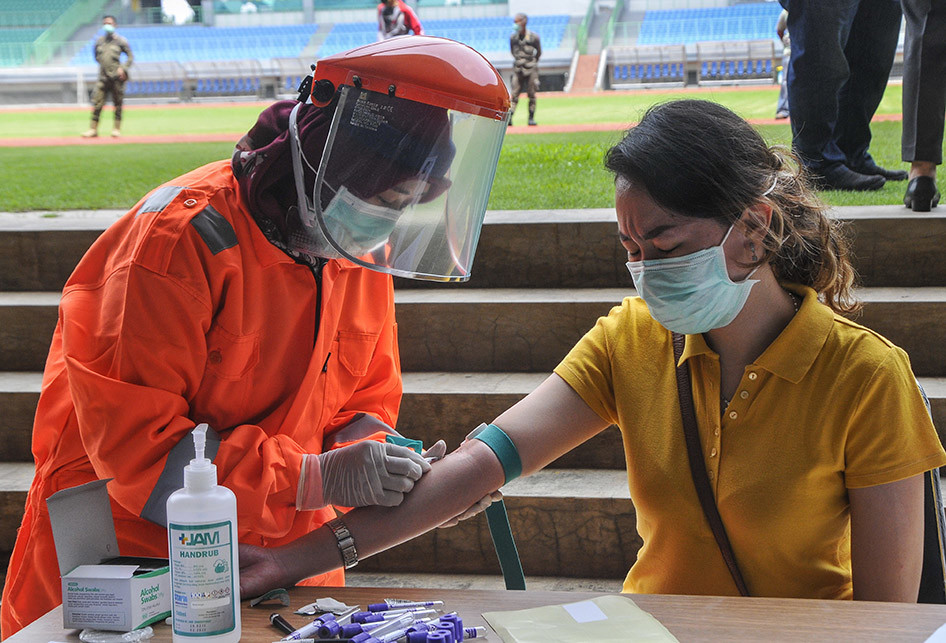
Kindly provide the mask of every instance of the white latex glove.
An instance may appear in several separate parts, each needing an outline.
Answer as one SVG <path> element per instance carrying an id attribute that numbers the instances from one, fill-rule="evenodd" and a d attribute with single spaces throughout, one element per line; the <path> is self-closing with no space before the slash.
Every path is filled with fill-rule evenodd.
<path id="1" fill-rule="evenodd" d="M 407 447 L 370 440 L 366 440 L 317 455 L 321 473 L 322 495 L 325 504 L 350 507 L 356 507 L 372 505 L 397 506 L 403 501 L 404 495 L 412 489 L 415 481 L 430 469 L 430 465 L 421 455 Z"/>
<path id="2" fill-rule="evenodd" d="M 479 500 L 477 503 L 462 513 L 438 526 L 438 528 L 447 528 L 455 526 L 461 521 L 466 520 L 484 511 L 494 502 L 502 500 L 503 496 L 501 491 L 497 490 Z"/>
<path id="3" fill-rule="evenodd" d="M 430 447 L 430 448 L 423 451 L 422 454 L 425 459 L 429 462 L 437 461 L 443 458 L 446 453 L 446 444 L 444 440 L 439 440 Z"/>

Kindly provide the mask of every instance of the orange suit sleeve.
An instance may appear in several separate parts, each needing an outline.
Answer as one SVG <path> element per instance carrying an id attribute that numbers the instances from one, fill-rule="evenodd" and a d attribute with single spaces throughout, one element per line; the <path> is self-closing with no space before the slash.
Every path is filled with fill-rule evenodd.
<path id="1" fill-rule="evenodd" d="M 189 401 L 200 384 L 207 358 L 206 335 L 214 316 L 208 289 L 201 289 L 200 280 L 181 281 L 131 262 L 119 266 L 91 285 L 67 286 L 60 306 L 63 352 L 81 438 L 98 478 L 114 478 L 108 489 L 115 500 L 130 512 L 161 524 L 160 520 L 142 513 L 162 477 L 171 452 L 177 444 L 191 457 L 187 440 L 197 421 L 190 415 Z M 296 488 L 304 450 L 286 434 L 269 435 L 253 423 L 223 428 L 216 458 L 219 480 L 237 495 L 241 529 L 266 537 L 279 537 L 290 531 L 295 515 Z M 195 264 L 198 250 L 190 248 Z"/>

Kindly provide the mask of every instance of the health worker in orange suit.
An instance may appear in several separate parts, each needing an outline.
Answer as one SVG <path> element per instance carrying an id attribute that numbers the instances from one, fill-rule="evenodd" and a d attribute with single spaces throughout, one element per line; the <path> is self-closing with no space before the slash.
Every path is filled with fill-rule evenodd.
<path id="1" fill-rule="evenodd" d="M 509 97 L 502 78 L 487 60 L 469 47 L 446 39 L 410 36 L 367 46 L 320 60 L 299 101 L 280 101 L 265 109 L 230 159 L 203 166 L 153 190 L 95 241 L 65 285 L 35 421 L 32 446 L 36 469 L 2 596 L 2 635 L 8 637 L 61 602 L 60 576 L 46 501 L 55 491 L 106 478 L 121 554 L 167 557 L 166 499 L 182 485 L 182 468 L 193 456 L 192 429 L 201 422 L 211 426 L 207 447 L 222 483 L 237 495 L 239 542 L 266 547 L 287 543 L 337 518 L 335 507 L 395 506 L 431 466 L 420 454 L 391 443 L 402 393 L 392 276 L 447 281 L 467 280 L 508 118 Z M 304 584 L 343 585 L 342 571 L 305 579 Z M 440 442 L 426 453 L 434 458 L 445 450 Z"/>

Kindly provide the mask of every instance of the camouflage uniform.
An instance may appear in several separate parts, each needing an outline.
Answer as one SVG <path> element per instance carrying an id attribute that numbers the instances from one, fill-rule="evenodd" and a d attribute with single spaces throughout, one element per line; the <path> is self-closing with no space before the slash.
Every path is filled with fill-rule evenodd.
<path id="1" fill-rule="evenodd" d="M 529 101 L 529 120 L 533 122 L 536 104 L 536 93 L 539 88 L 539 75 L 537 63 L 541 55 L 541 48 L 540 37 L 535 33 L 526 29 L 524 35 L 518 30 L 510 36 L 510 50 L 514 59 L 512 82 L 512 99 L 511 106 L 514 113 L 517 104 L 519 95 L 525 87 Z"/>
<path id="2" fill-rule="evenodd" d="M 125 83 L 128 77 L 128 71 L 133 61 L 133 56 L 127 40 L 122 36 L 114 33 L 99 37 L 95 45 L 95 57 L 99 65 L 99 76 L 92 95 L 93 109 L 91 121 L 92 129 L 96 128 L 108 94 L 111 94 L 115 108 L 114 113 L 114 129 L 119 130 L 122 117 L 122 107 Z M 119 76 L 119 69 L 124 69 L 126 74 L 125 80 L 121 80 Z M 127 58 L 124 64 L 120 63 L 122 51 L 126 54 Z"/>

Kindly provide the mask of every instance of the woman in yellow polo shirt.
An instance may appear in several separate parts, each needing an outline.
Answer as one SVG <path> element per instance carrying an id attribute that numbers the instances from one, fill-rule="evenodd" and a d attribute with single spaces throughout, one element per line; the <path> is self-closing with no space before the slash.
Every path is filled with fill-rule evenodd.
<path id="1" fill-rule="evenodd" d="M 879 335 L 841 316 L 857 309 L 846 242 L 790 156 L 767 145 L 754 129 L 732 112 L 711 102 L 684 100 L 657 105 L 608 152 L 606 165 L 615 175 L 618 230 L 639 297 L 628 297 L 590 330 L 541 386 L 493 421 L 513 442 L 527 476 L 614 423 L 623 434 L 630 492 L 643 545 L 625 580 L 625 592 L 736 595 L 737 590 L 703 515 L 690 476 L 677 395 L 671 331 L 687 335 L 682 360 L 688 362 L 704 461 L 720 514 L 750 594 L 764 596 L 916 601 L 922 557 L 923 472 L 946 464 L 946 459 L 904 352 Z M 504 483 L 504 469 L 490 447 L 471 439 L 424 475 L 400 507 L 356 509 L 343 518 L 361 557 L 406 540 L 459 513 Z M 336 536 L 322 528 L 282 550 L 241 552 L 247 595 L 340 565 Z"/>

